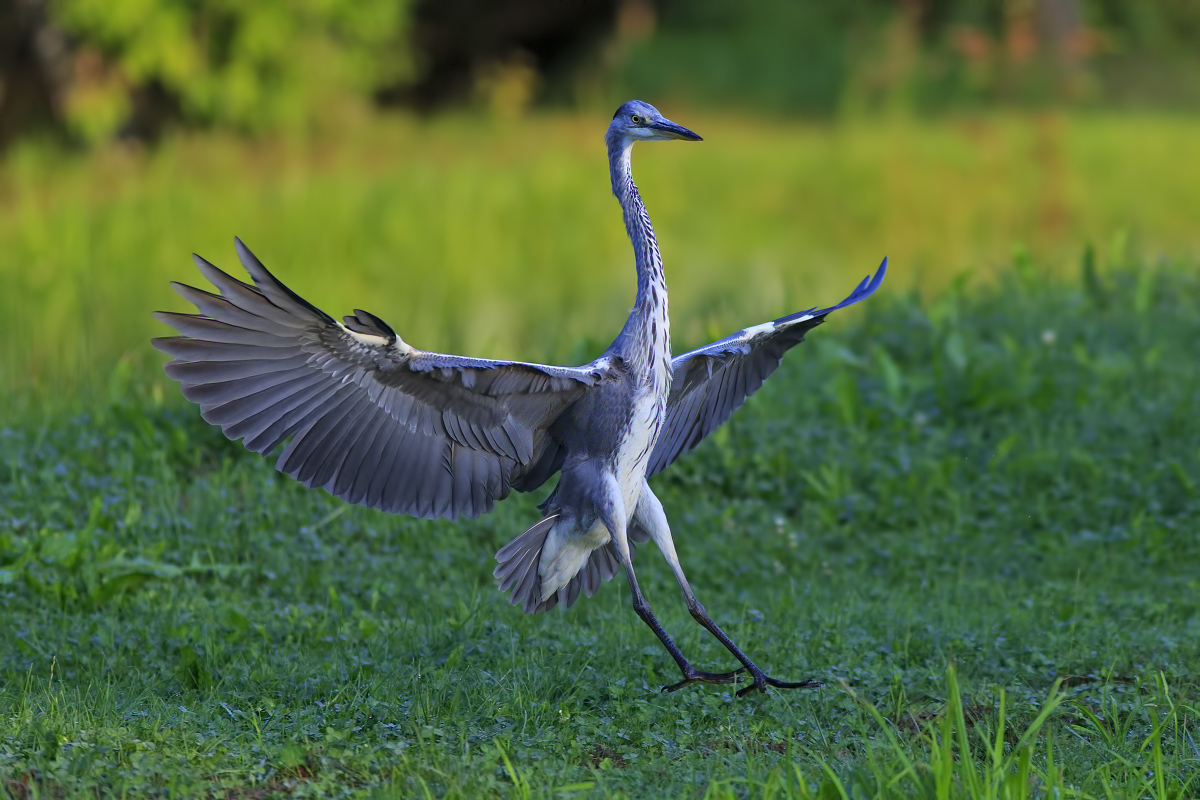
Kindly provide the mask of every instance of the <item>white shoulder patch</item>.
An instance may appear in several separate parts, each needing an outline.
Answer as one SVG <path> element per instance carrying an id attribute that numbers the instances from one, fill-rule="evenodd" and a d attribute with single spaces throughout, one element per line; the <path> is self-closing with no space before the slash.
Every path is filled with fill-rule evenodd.
<path id="1" fill-rule="evenodd" d="M 339 322 L 335 322 L 341 330 L 357 342 L 367 347 L 374 348 L 380 348 L 387 347 L 390 343 L 388 338 L 378 335 L 355 332 Z M 409 356 L 414 352 L 413 348 L 396 335 L 393 347 L 402 356 Z"/>
<path id="2" fill-rule="evenodd" d="M 593 373 L 599 376 L 602 376 L 608 373 L 613 367 L 613 362 L 611 358 L 606 356 L 596 360 L 590 366 Z"/>
<path id="3" fill-rule="evenodd" d="M 743 330 L 743 338 L 751 340 L 759 336 L 773 333 L 777 328 L 776 323 L 772 321 L 763 323 Z"/>

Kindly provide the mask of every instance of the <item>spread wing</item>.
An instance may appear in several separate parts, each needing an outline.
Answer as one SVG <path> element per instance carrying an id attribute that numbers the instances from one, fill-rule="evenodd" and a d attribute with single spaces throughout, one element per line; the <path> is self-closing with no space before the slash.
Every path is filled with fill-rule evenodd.
<path id="1" fill-rule="evenodd" d="M 650 458 L 647 475 L 652 475 L 666 468 L 681 454 L 693 448 L 718 427 L 754 393 L 779 366 L 786 351 L 800 343 L 808 331 L 821 323 L 829 313 L 861 301 L 875 292 L 884 279 L 887 263 L 885 259 L 874 276 L 867 276 L 847 298 L 835 306 L 799 312 L 743 330 L 696 350 L 677 356 L 673 360 L 673 379 L 663 431 Z"/>
<path id="2" fill-rule="evenodd" d="M 487 513 L 520 480 L 522 489 L 536 488 L 524 476 L 554 444 L 546 430 L 565 410 L 591 388 L 618 376 L 621 365 L 605 358 L 579 368 L 479 359 L 423 351 L 406 344 L 385 322 L 360 309 L 340 323 L 299 297 L 274 277 L 238 239 L 237 254 L 255 283 L 247 285 L 194 255 L 197 268 L 220 291 L 219 295 L 175 282 L 174 289 L 200 311 L 198 315 L 159 311 L 155 316 L 182 335 L 155 339 L 152 345 L 174 358 L 164 369 L 181 384 L 184 396 L 200 406 L 203 417 L 254 452 L 267 453 L 291 438 L 278 458 L 276 467 L 309 487 L 320 487 L 352 503 L 429 518 Z"/>

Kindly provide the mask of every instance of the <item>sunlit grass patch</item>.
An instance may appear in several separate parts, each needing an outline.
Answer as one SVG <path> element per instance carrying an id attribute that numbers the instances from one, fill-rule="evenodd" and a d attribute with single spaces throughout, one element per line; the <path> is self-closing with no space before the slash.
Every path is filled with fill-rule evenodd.
<path id="1" fill-rule="evenodd" d="M 110 150 L 87 160 L 31 146 L 12 153 L 0 167 L 0 378 L 9 393 L 34 385 L 45 398 L 94 387 L 123 356 L 140 366 L 158 362 L 146 340 L 164 332 L 148 312 L 182 307 L 167 282 L 198 280 L 187 256 L 193 250 L 236 274 L 231 237 L 239 234 L 286 283 L 334 315 L 366 305 L 418 346 L 488 356 L 585 361 L 619 329 L 632 296 L 632 259 L 608 181 L 600 136 L 605 120 L 530 116 L 509 123 L 465 118 L 433 121 L 385 120 L 329 138 L 245 142 L 216 138 L 170 140 L 154 152 Z M 1088 241 L 1105 268 L 1200 252 L 1193 210 L 1200 207 L 1200 161 L 1180 157 L 1200 135 L 1195 120 L 1167 117 L 985 117 L 924 123 L 892 121 L 816 125 L 701 116 L 675 113 L 706 136 L 704 143 L 639 146 L 634 168 L 661 239 L 671 291 L 674 334 L 680 345 L 696 344 L 783 313 L 838 300 L 885 256 L 891 257 L 888 291 L 935 290 L 965 273 L 982 282 L 1026 253 L 1053 272 L 1071 271 Z"/>

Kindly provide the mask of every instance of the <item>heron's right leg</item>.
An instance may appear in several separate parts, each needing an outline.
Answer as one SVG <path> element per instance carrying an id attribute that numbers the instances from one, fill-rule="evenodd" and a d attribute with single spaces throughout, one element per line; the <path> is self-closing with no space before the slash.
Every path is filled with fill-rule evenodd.
<path id="1" fill-rule="evenodd" d="M 732 683 L 741 670 L 724 673 L 710 673 L 696 670 L 686 658 L 655 616 L 649 603 L 641 592 L 634 572 L 626 528 L 624 506 L 616 479 L 609 479 L 605 498 L 597 498 L 596 506 L 601 521 L 609 531 L 618 554 L 618 558 L 626 574 L 631 590 L 633 607 L 636 613 L 655 634 L 674 660 L 688 682 L 697 681 L 713 683 Z"/>

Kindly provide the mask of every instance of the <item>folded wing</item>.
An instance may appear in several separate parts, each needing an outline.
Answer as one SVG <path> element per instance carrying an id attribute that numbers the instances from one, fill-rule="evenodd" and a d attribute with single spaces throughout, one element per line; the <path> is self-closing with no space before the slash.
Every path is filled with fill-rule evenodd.
<path id="1" fill-rule="evenodd" d="M 647 475 L 652 475 L 666 468 L 681 454 L 693 448 L 718 427 L 754 393 L 779 366 L 786 351 L 800 343 L 808 331 L 820 324 L 829 313 L 861 301 L 875 292 L 884 279 L 887 263 L 885 258 L 875 276 L 869 276 L 842 302 L 829 308 L 808 310 L 745 329 L 706 346 L 673 358 L 673 378 L 664 428 L 648 465 Z"/>
<path id="2" fill-rule="evenodd" d="M 547 435 L 551 424 L 589 389 L 617 376 L 620 367 L 605 358 L 579 368 L 479 359 L 422 351 L 407 344 L 383 321 L 361 309 L 339 323 L 286 288 L 238 239 L 236 252 L 254 283 L 242 283 L 195 255 L 195 264 L 220 295 L 176 283 L 174 289 L 200 311 L 198 315 L 162 312 L 155 315 L 182 335 L 153 340 L 154 347 L 174 357 L 166 366 L 167 375 L 179 382 L 186 397 L 199 405 L 204 418 L 253 451 L 267 454 L 290 437 L 275 466 L 309 487 L 320 487 L 352 503 L 428 518 L 473 516 L 489 511 L 517 482 L 534 489 L 525 475 L 555 443 Z"/>

